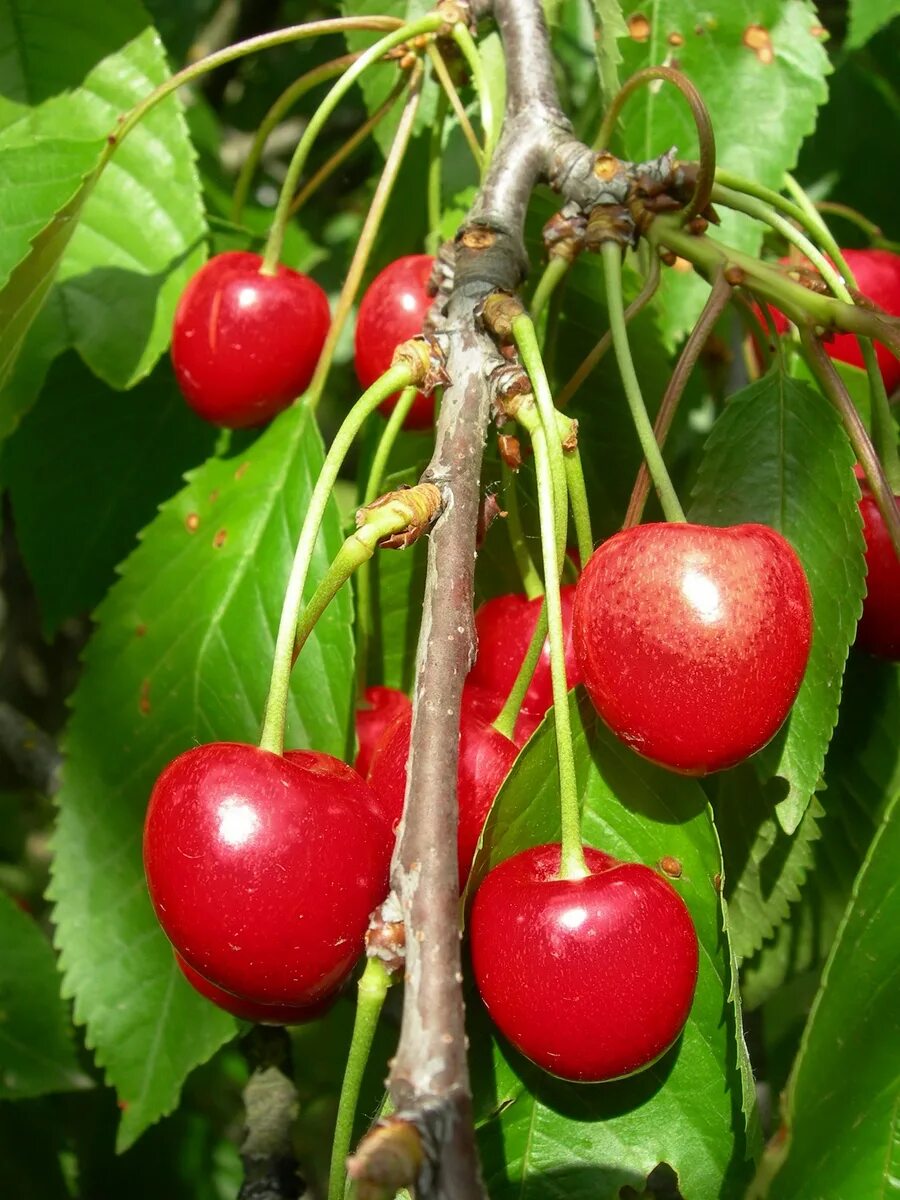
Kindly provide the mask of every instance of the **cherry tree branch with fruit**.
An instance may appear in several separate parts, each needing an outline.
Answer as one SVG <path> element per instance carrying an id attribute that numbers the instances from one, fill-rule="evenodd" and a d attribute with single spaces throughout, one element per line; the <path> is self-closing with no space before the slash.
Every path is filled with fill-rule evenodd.
<path id="1" fill-rule="evenodd" d="M 823 97 L 827 64 L 811 4 L 778 5 L 792 37 L 725 12 L 683 28 L 672 14 L 566 0 L 441 0 L 427 13 L 346 0 L 337 16 L 265 31 L 171 70 L 152 28 L 106 53 L 119 28 L 101 12 L 87 31 L 84 78 L 9 113 L 10 206 L 0 210 L 3 480 L 12 500 L 12 548 L 32 574 L 49 630 L 81 641 L 52 846 L 32 837 L 0 882 L 15 895 L 47 873 L 64 1001 L 45 934 L 0 909 L 11 944 L 11 1046 L 46 1045 L 0 1064 L 0 1098 L 113 1085 L 123 1151 L 163 1116 L 165 1137 L 211 1080 L 194 1127 L 222 1129 L 243 1094 L 242 1194 L 342 1196 L 767 1195 L 820 1177 L 817 1132 L 865 1125 L 873 1151 L 838 1165 L 859 1196 L 882 1184 L 890 1117 L 871 1097 L 889 1095 L 894 1058 L 878 1001 L 900 950 L 888 881 L 896 828 L 900 459 L 893 399 L 900 380 L 900 261 L 873 220 L 837 197 L 818 206 L 791 171 Z M 735 120 L 747 94 L 791 95 L 751 177 L 734 170 L 760 137 Z M 85 393 L 90 416 L 115 401 L 112 429 L 74 437 L 62 401 Z M 60 479 L 52 526 L 32 496 L 48 457 Z M 842 248 L 822 214 L 844 219 L 879 245 Z M 236 72 L 213 110 L 196 85 L 223 65 Z M 34 50 L 30 95 L 65 74 Z M 14 745 L 9 756 L 30 786 L 52 788 Z M 280 1036 L 234 1045 L 248 1024 L 289 1028 Z M 280 1070 L 269 1078 L 257 1051 L 276 1046 Z M 852 1061 L 867 1087 L 840 1089 Z M 85 1041 L 73 1050 L 67 1000 Z M 45 564 L 35 529 L 56 547 Z"/>

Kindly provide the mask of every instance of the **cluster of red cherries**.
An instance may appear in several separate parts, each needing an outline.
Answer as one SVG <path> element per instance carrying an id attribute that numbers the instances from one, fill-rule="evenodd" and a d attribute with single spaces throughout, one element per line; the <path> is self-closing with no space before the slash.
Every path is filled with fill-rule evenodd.
<path id="1" fill-rule="evenodd" d="M 385 897 L 396 826 L 402 814 L 412 719 L 410 699 L 395 689 L 371 686 L 357 715 L 358 754 L 353 768 L 325 754 L 296 750 L 280 755 L 246 744 L 215 743 L 190 749 L 167 766 L 154 787 L 146 819 L 143 854 L 151 899 L 183 973 L 198 991 L 241 1019 L 275 1023 L 305 1022 L 323 1014 L 349 977 L 361 952 L 370 914 Z M 595 550 L 576 585 L 562 588 L 567 683 L 583 683 L 602 719 L 620 739 L 646 758 L 679 773 L 698 775 L 732 766 L 765 745 L 785 720 L 803 679 L 812 636 L 812 609 L 806 577 L 794 550 L 777 532 L 759 525 L 716 528 L 686 524 L 649 524 L 618 533 Z M 518 853 L 490 871 L 476 891 L 469 919 L 471 957 L 477 985 L 494 1022 L 521 1052 L 556 1076 L 593 1082 L 623 1077 L 652 1063 L 676 1041 L 689 1015 L 698 969 L 697 939 L 686 904 L 656 870 L 586 848 L 586 877 L 560 878 L 561 847 L 554 843 Z M 187 400 L 205 418 L 233 428 L 260 424 L 289 404 L 310 382 L 329 329 L 328 300 L 313 281 L 284 267 L 265 276 L 258 256 L 238 252 L 213 258 L 186 289 L 176 317 L 172 357 Z M 464 888 L 490 806 L 519 751 L 552 706 L 549 646 L 545 644 L 510 740 L 493 726 L 526 655 L 542 602 L 515 595 L 490 599 L 477 612 L 478 656 L 465 686 L 460 729 L 458 858 L 460 891 Z M 401 258 L 378 275 L 361 302 L 356 331 L 356 371 L 366 387 L 388 369 L 394 345 L 419 332 L 429 305 L 430 257 Z M 900 658 L 900 567 L 871 496 L 861 500 L 868 546 L 869 594 L 858 640 L 874 653 Z M 406 426 L 425 428 L 433 421 L 432 400 L 418 395 Z M 894 305 L 900 296 L 900 259 L 896 259 Z M 860 256 L 852 264 L 867 291 Z"/>

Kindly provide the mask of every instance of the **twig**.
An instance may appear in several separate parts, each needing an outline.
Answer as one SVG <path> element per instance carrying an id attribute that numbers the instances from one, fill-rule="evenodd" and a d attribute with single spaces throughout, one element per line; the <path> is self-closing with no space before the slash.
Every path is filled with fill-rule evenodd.
<path id="1" fill-rule="evenodd" d="M 292 1146 L 292 1126 L 297 1114 L 297 1092 L 292 1079 L 290 1037 L 283 1027 L 257 1026 L 245 1042 L 246 1055 L 254 1069 L 243 1093 L 246 1119 L 245 1135 L 239 1151 L 245 1174 L 237 1200 L 296 1200 L 305 1191 Z"/>

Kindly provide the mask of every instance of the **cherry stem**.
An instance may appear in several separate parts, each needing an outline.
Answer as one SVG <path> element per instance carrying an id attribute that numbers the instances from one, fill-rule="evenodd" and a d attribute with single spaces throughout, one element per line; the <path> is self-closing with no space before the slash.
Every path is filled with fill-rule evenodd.
<path id="1" fill-rule="evenodd" d="M 484 153 L 466 113 L 457 89 L 450 75 L 443 57 L 433 44 L 428 44 L 427 53 L 437 77 L 456 115 L 463 134 L 481 174 L 484 170 L 485 160 Z"/>
<path id="2" fill-rule="evenodd" d="M 416 387 L 408 387 L 401 393 L 382 433 L 372 462 L 363 499 L 363 505 L 371 504 L 380 494 L 382 483 L 391 452 L 417 394 Z M 357 608 L 357 646 L 356 650 L 357 682 L 357 693 L 360 699 L 364 696 L 368 669 L 368 656 L 373 634 L 371 586 L 371 568 L 366 560 L 359 567 L 356 580 Z"/>
<path id="3" fill-rule="evenodd" d="M 396 29 L 375 43 L 359 56 L 329 91 L 312 116 L 292 156 L 279 196 L 263 257 L 262 274 L 274 274 L 280 261 L 287 224 L 290 217 L 290 207 L 311 148 L 323 126 L 342 99 L 367 69 L 377 62 L 393 47 L 416 36 L 435 32 L 443 22 L 439 14 L 434 13 Z"/>
<path id="4" fill-rule="evenodd" d="M 547 605 L 545 601 L 540 608 L 538 618 L 524 658 L 505 702 L 493 725 L 501 733 L 512 740 L 520 711 L 542 652 L 548 629 Z"/>
<path id="5" fill-rule="evenodd" d="M 654 435 L 635 370 L 628 339 L 622 296 L 622 254 L 620 246 L 614 241 L 607 241 L 600 247 L 604 270 L 611 335 L 623 386 L 635 428 L 651 478 L 659 498 L 667 521 L 684 522 L 685 518 Z"/>
<path id="6" fill-rule="evenodd" d="M 564 453 L 564 461 L 569 502 L 575 529 L 578 551 L 582 570 L 593 552 L 593 540 L 589 506 L 580 452 L 577 447 Z"/>
<path id="7" fill-rule="evenodd" d="M 422 68 L 417 64 L 401 117 L 378 184 L 374 193 L 338 298 L 334 308 L 328 334 L 306 397 L 308 403 L 315 409 L 321 398 L 341 333 L 350 314 L 358 292 L 388 204 L 410 141 L 421 96 Z"/>
<path id="8" fill-rule="evenodd" d="M 816 201 L 814 206 L 818 213 L 829 213 L 840 217 L 859 228 L 867 237 L 872 247 L 886 249 L 896 253 L 900 252 L 900 243 L 888 239 L 881 228 L 857 210 L 847 205 L 833 201 Z"/>
<path id="9" fill-rule="evenodd" d="M 653 428 L 654 439 L 662 451 L 684 390 L 706 342 L 733 293 L 721 270 L 717 275 L 700 316 L 685 344 L 667 385 Z M 646 463 L 641 462 L 626 513 L 622 528 L 627 529 L 640 523 L 649 492 L 650 478 Z"/>
<path id="10" fill-rule="evenodd" d="M 293 198 L 290 208 L 291 217 L 295 216 L 318 189 L 356 150 L 391 111 L 407 86 L 407 79 L 400 78 L 381 106 L 348 138 L 314 174 Z"/>
<path id="11" fill-rule="evenodd" d="M 480 117 L 484 138 L 484 169 L 489 165 L 498 139 L 499 127 L 494 110 L 491 92 L 488 85 L 480 55 L 475 41 L 464 23 L 456 22 L 452 29 L 452 37 L 465 58 L 471 73 L 473 86 L 478 97 L 480 110 Z"/>
<path id="12" fill-rule="evenodd" d="M 304 589 L 319 532 L 342 464 L 357 434 L 370 414 L 394 392 L 410 384 L 413 370 L 406 363 L 393 366 L 368 389 L 350 411 L 340 427 L 327 454 L 311 496 L 299 538 L 286 589 L 276 641 L 270 685 L 260 743 L 261 748 L 281 755 L 284 748 L 284 738 L 295 635 L 302 606 Z"/>
<path id="13" fill-rule="evenodd" d="M 274 102 L 259 125 L 248 153 L 241 167 L 234 187 L 230 218 L 236 224 L 240 224 L 242 214 L 254 176 L 263 154 L 268 138 L 285 115 L 305 94 L 319 84 L 327 81 L 340 74 L 357 59 L 358 54 L 346 54 L 316 67 L 302 75 L 284 90 Z"/>
<path id="14" fill-rule="evenodd" d="M 688 101 L 697 132 L 699 145 L 699 167 L 693 195 L 680 220 L 687 222 L 707 208 L 716 171 L 716 150 L 714 133 L 709 112 L 698 89 L 685 75 L 671 67 L 653 66 L 639 71 L 628 80 L 613 99 L 605 115 L 594 144 L 594 149 L 607 150 L 619 116 L 628 98 L 643 85 L 659 80 L 669 82 L 678 88 Z"/>
<path id="15" fill-rule="evenodd" d="M 529 307 L 532 317 L 536 325 L 540 324 L 541 318 L 555 290 L 559 284 L 566 276 L 571 266 L 569 260 L 561 255 L 554 255 L 547 264 L 539 280 L 532 297 Z"/>
<path id="16" fill-rule="evenodd" d="M 426 240 L 426 249 L 432 256 L 436 256 L 443 240 L 441 232 L 442 208 L 443 135 L 449 103 L 445 92 L 441 90 L 438 95 L 436 112 L 429 139 L 429 158 L 427 180 L 427 196 L 428 234 Z"/>
<path id="17" fill-rule="evenodd" d="M 240 41 L 211 54 L 186 67 L 169 78 L 132 109 L 114 130 L 102 162 L 103 166 L 115 148 L 140 121 L 160 102 L 175 91 L 210 71 L 250 54 L 308 38 L 351 31 L 377 31 L 402 29 L 402 22 L 392 17 L 345 17 L 306 23 L 287 27 Z"/>
<path id="18" fill-rule="evenodd" d="M 559 393 L 556 403 L 558 408 L 565 408 L 573 396 L 596 367 L 612 345 L 612 337 L 610 331 L 606 331 Z M 650 302 L 659 287 L 661 272 L 659 256 L 654 253 L 651 258 L 648 273 L 640 292 L 625 310 L 625 320 L 627 325 Z"/>
<path id="19" fill-rule="evenodd" d="M 868 338 L 858 337 L 870 387 L 872 438 L 886 477 L 893 491 L 900 491 L 900 452 L 898 448 L 897 429 L 873 345 Z M 785 185 L 795 198 L 798 206 L 812 225 L 844 277 L 852 287 L 856 286 L 853 274 L 822 217 L 802 188 L 790 175 L 785 175 Z M 840 299 L 846 298 L 838 292 Z"/>
<path id="20" fill-rule="evenodd" d="M 804 327 L 799 333 L 811 367 L 823 391 L 839 413 L 852 446 L 866 477 L 898 558 L 900 558 L 900 512 L 894 499 L 894 495 L 857 410 L 843 382 L 819 339 Z"/>
<path id="21" fill-rule="evenodd" d="M 504 504 L 507 510 L 506 524 L 511 546 L 526 597 L 530 600 L 543 595 L 544 589 L 541 578 L 528 547 L 522 524 L 516 477 L 514 472 L 505 462 L 501 462 Z"/>
<path id="22" fill-rule="evenodd" d="M 550 643 L 551 674 L 558 761 L 562 842 L 560 878 L 582 878 L 588 874 L 581 839 L 581 822 L 568 698 L 563 621 L 560 591 L 560 569 L 565 554 L 567 485 L 562 447 L 559 436 L 558 414 L 554 407 L 533 324 L 526 312 L 512 319 L 512 335 L 531 383 L 537 407 L 538 421 L 528 421 L 535 457 L 545 591 L 544 606 Z M 528 406 L 522 405 L 518 416 L 527 418 Z M 562 518 L 560 522 L 560 496 L 562 500 Z"/>
<path id="23" fill-rule="evenodd" d="M 320 582 L 298 621 L 292 657 L 293 666 L 313 628 L 332 600 L 355 571 L 367 563 L 373 556 L 381 540 L 406 529 L 409 522 L 408 516 L 386 508 L 366 513 L 362 524 L 346 539 Z"/>
<path id="24" fill-rule="evenodd" d="M 330 1167 L 327 1200 L 343 1200 L 346 1183 L 346 1162 L 352 1142 L 353 1128 L 362 1083 L 383 1004 L 392 980 L 381 961 L 373 956 L 367 960 L 365 969 L 358 983 L 357 1007 L 339 1100 Z"/>

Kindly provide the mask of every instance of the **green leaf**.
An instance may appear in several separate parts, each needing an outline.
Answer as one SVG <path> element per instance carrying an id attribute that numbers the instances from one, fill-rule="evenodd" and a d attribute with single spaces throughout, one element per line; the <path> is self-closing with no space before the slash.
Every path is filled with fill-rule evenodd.
<path id="1" fill-rule="evenodd" d="M 274 637 L 295 542 L 322 459 L 321 439 L 308 408 L 295 406 L 282 414 L 243 456 L 207 462 L 160 512 L 122 569 L 122 577 L 97 612 L 98 630 L 90 644 L 65 743 L 67 757 L 55 839 L 52 890 L 66 994 L 76 997 L 76 1016 L 125 1107 L 118 1141 L 121 1149 L 175 1105 L 184 1077 L 234 1033 L 234 1021 L 202 1000 L 182 980 L 150 907 L 141 866 L 141 830 L 146 802 L 157 774 L 170 759 L 197 742 L 257 740 L 268 686 Z M 349 597 L 343 591 L 324 615 L 297 662 L 288 716 L 287 745 L 344 753 L 352 712 L 353 674 Z M 309 580 L 310 592 L 341 542 L 336 513 L 331 508 Z"/>
<path id="2" fill-rule="evenodd" d="M 900 6 L 896 0 L 850 0 L 849 9 L 849 28 L 845 44 L 845 49 L 856 49 L 863 46 L 878 30 L 900 15 Z"/>
<path id="3" fill-rule="evenodd" d="M 93 609 L 113 581 L 115 565 L 131 550 L 137 531 L 153 517 L 159 503 L 179 487 L 183 472 L 211 453 L 217 432 L 188 409 L 167 363 L 162 363 L 150 378 L 127 394 L 114 393 L 97 380 L 71 353 L 58 360 L 47 379 L 42 398 L 4 450 L 4 472 L 13 504 L 18 539 L 38 596 L 45 635 L 51 635 L 65 618 Z M 103 480 L 102 487 L 84 486 L 91 480 Z"/>
<path id="4" fill-rule="evenodd" d="M 719 165 L 771 187 L 780 188 L 784 173 L 795 165 L 802 141 L 814 128 L 817 110 L 827 97 L 825 79 L 831 69 L 822 43 L 823 30 L 813 5 L 805 0 L 721 0 L 701 8 L 690 0 L 657 0 L 649 7 L 640 0 L 628 0 L 622 5 L 627 16 L 645 15 L 648 27 L 647 38 L 622 40 L 625 77 L 647 65 L 665 64 L 678 67 L 697 86 L 709 110 L 716 138 Z M 699 146 L 689 106 L 670 84 L 642 87 L 628 102 L 622 125 L 624 150 L 629 159 L 650 160 L 675 145 L 683 158 L 695 158 Z M 665 271 L 658 305 L 661 323 L 669 339 L 675 343 L 693 324 L 709 289 L 696 275 Z M 762 241 L 763 226 L 724 210 L 721 231 L 714 236 L 749 253 L 757 253 Z"/>
<path id="5" fill-rule="evenodd" d="M 0 959 L 0 1100 L 39 1096 L 47 1093 L 72 1090 L 91 1086 L 90 1081 L 78 1068 L 67 1011 L 60 998 L 60 981 L 52 948 L 35 920 L 20 909 L 5 892 L 0 891 L 0 943 L 4 947 Z"/>
<path id="6" fill-rule="evenodd" d="M 787 1090 L 784 1114 L 785 1134 L 763 1165 L 760 1183 L 776 1172 L 770 1193 L 762 1186 L 758 1194 L 812 1200 L 827 1194 L 860 1197 L 885 1196 L 899 1191 L 897 1168 L 900 1163 L 900 1129 L 897 1098 L 900 1085 L 900 1007 L 896 1002 L 896 981 L 900 967 L 900 881 L 896 870 L 900 851 L 900 798 L 895 800 L 888 809 L 861 868 L 820 985 Z"/>
<path id="7" fill-rule="evenodd" d="M 175 304 L 188 279 L 204 259 L 206 232 L 194 159 L 179 100 L 173 96 L 160 103 L 113 153 L 100 154 L 116 121 L 169 76 L 164 51 L 142 8 L 133 0 L 120 4 L 108 0 L 92 7 L 91 19 L 77 34 L 80 57 L 94 65 L 71 93 L 51 96 L 33 110 L 21 109 L 3 133 L 4 158 L 13 151 L 13 188 L 0 208 L 0 245 L 11 223 L 15 240 L 0 265 L 15 269 L 0 296 L 0 380 L 4 379 L 58 271 L 68 343 L 75 346 L 93 371 L 114 387 L 128 387 L 147 374 L 168 345 Z M 66 49 L 59 39 L 29 34 L 24 25 L 13 44 L 13 55 L 25 56 L 34 79 L 50 76 Z M 48 21 L 45 6 L 23 4 L 20 9 L 34 20 Z M 130 39 L 111 53 L 110 30 Z M 33 156 L 23 171 L 16 168 L 24 147 Z M 54 27 L 64 31 L 71 24 L 63 13 Z M 109 160 L 98 181 L 95 170 Z"/>
<path id="8" fill-rule="evenodd" d="M 618 0 L 592 0 L 595 13 L 597 34 L 596 45 L 597 67 L 602 93 L 607 104 L 611 101 L 621 86 L 619 68 L 623 61 L 623 54 L 618 44 L 620 39 L 628 37 L 628 27 L 623 16 L 622 7 Z"/>
<path id="9" fill-rule="evenodd" d="M 691 1015 L 679 1044 L 656 1064 L 625 1081 L 593 1086 L 569 1084 L 549 1077 L 494 1039 L 491 1051 L 477 1044 L 472 1056 L 483 1163 L 491 1197 L 560 1195 L 572 1200 L 606 1200 L 627 1183 L 641 1190 L 648 1174 L 662 1161 L 673 1167 L 684 1196 L 738 1194 L 746 1168 L 747 1138 L 741 1113 L 753 1109 L 752 1094 L 743 1096 L 734 1009 L 729 1000 L 733 983 L 716 880 L 721 868 L 718 844 L 706 800 L 697 782 L 673 775 L 642 760 L 608 732 L 579 688 L 570 698 L 579 796 L 583 797 L 584 841 L 620 858 L 655 865 L 664 855 L 678 859 L 683 873 L 672 882 L 690 909 L 700 944 L 700 976 Z M 525 847 L 560 838 L 555 734 L 549 717 L 517 760 L 492 809 L 476 864 L 477 875 Z"/>
<path id="10" fill-rule="evenodd" d="M 777 801 L 776 817 L 787 834 L 794 833 L 819 782 L 825 755 L 837 717 L 843 668 L 861 608 L 864 585 L 863 544 L 857 502 L 859 494 L 853 473 L 854 455 L 838 419 L 826 401 L 809 386 L 773 371 L 734 397 L 716 423 L 706 445 L 688 516 L 694 522 L 723 526 L 755 521 L 778 529 L 794 547 L 807 573 L 813 600 L 813 641 L 807 671 L 792 712 L 780 732 L 754 759 L 762 783 L 777 777 L 785 794 Z"/>

